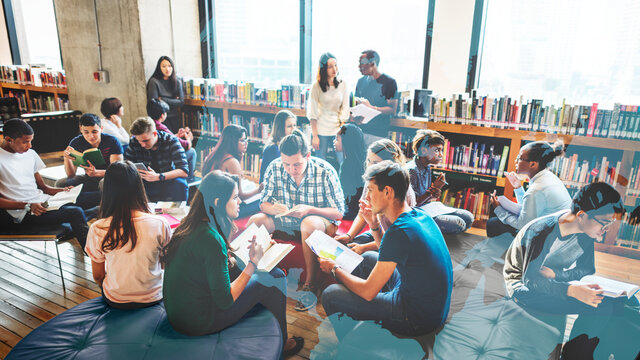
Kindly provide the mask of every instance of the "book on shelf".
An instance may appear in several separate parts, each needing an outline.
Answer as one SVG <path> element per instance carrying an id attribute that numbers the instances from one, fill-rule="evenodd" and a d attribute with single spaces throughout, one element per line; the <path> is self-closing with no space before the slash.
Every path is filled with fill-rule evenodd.
<path id="1" fill-rule="evenodd" d="M 321 231 L 315 230 L 305 241 L 317 256 L 327 258 L 332 260 L 344 270 L 350 273 L 363 261 L 363 257 L 352 250 Z"/>
<path id="2" fill-rule="evenodd" d="M 272 120 L 265 117 L 248 116 L 235 114 L 230 117 L 229 122 L 231 124 L 235 124 L 243 127 L 247 130 L 247 134 L 249 138 L 259 139 L 263 142 L 267 140 L 270 134 L 271 124 Z"/>
<path id="3" fill-rule="evenodd" d="M 640 286 L 615 280 L 595 275 L 587 275 L 578 280 L 568 282 L 573 285 L 588 285 L 597 284 L 602 288 L 604 296 L 616 298 L 624 296 L 631 299 L 640 288 Z"/>
<path id="4" fill-rule="evenodd" d="M 294 246 L 290 244 L 277 243 L 272 244 L 270 235 L 263 224 L 259 227 L 252 223 L 244 231 L 231 241 L 229 250 L 245 267 L 249 262 L 249 247 L 254 235 L 258 244 L 262 246 L 264 254 L 257 265 L 257 270 L 269 272 L 291 251 L 293 250 Z"/>
<path id="5" fill-rule="evenodd" d="M 105 165 L 105 161 L 99 148 L 91 148 L 81 152 L 74 150 L 70 151 L 70 156 L 74 158 L 73 163 L 76 166 L 90 166 L 89 162 L 96 167 L 100 166 Z"/>
<path id="6" fill-rule="evenodd" d="M 617 246 L 625 247 L 635 249 L 640 249 L 640 222 L 638 222 L 638 219 L 633 219 L 633 215 L 632 212 L 626 212 L 620 222 L 620 229 L 619 227 L 616 243 Z"/>
<path id="7" fill-rule="evenodd" d="M 584 159 L 580 160 L 580 156 L 576 153 L 570 156 L 566 155 L 554 159 L 549 168 L 568 188 L 580 188 L 587 184 L 597 181 L 605 182 L 613 186 L 617 184 L 626 185 L 627 180 L 623 180 L 620 175 L 621 161 L 612 162 L 605 156 L 599 159 L 594 155 L 590 161 Z"/>
<path id="8" fill-rule="evenodd" d="M 464 189 L 460 189 L 456 191 L 448 189 L 443 190 L 442 192 L 440 201 L 445 205 L 450 207 L 464 209 L 469 211 L 473 214 L 475 219 L 478 220 L 485 221 L 489 219 L 490 211 L 490 192 L 476 192 L 475 188 L 468 188 Z"/>
<path id="9" fill-rule="evenodd" d="M 192 109 L 187 110 L 183 109 L 182 114 L 182 125 L 188 127 L 193 131 L 200 132 L 200 135 L 205 135 L 219 137 L 223 128 L 223 117 L 217 115 L 213 112 L 205 111 L 203 109 L 191 110 Z"/>
<path id="10" fill-rule="evenodd" d="M 66 79 L 64 71 L 58 71 L 39 66 L 32 65 L 28 66 L 14 65 L 0 65 L 0 81 L 8 83 L 12 83 L 24 85 L 30 85 L 40 87 L 46 87 L 67 88 Z"/>
<path id="11" fill-rule="evenodd" d="M 503 156 L 508 153 L 510 147 L 504 146 L 498 154 L 495 145 L 476 142 L 472 142 L 467 145 L 452 146 L 449 140 L 445 140 L 443 160 L 443 167 L 446 169 L 476 174 L 480 174 L 496 176 L 505 172 L 506 160 L 502 161 Z"/>

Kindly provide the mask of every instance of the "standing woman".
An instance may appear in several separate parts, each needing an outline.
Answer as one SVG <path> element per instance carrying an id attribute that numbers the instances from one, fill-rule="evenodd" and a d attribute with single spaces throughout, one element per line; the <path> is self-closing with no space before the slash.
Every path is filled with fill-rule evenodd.
<path id="1" fill-rule="evenodd" d="M 242 164 L 243 158 L 247 150 L 248 143 L 247 132 L 245 128 L 234 124 L 230 124 L 223 129 L 221 137 L 211 153 L 206 157 L 203 163 L 202 174 L 203 176 L 214 170 L 220 170 L 235 176 L 241 180 L 243 177 L 243 168 Z M 260 211 L 259 205 L 259 201 L 254 201 L 248 204 L 242 203 L 240 207 L 240 217 L 243 218 L 254 214 Z M 241 200 L 245 200 L 261 192 L 263 188 L 262 184 L 252 191 L 246 192 L 242 191 L 241 181 L 239 181 L 239 196 Z"/>
<path id="2" fill-rule="evenodd" d="M 334 139 L 337 132 L 342 124 L 348 120 L 350 114 L 349 101 L 349 93 L 346 83 L 337 79 L 338 72 L 337 59 L 330 53 L 324 53 L 320 59 L 317 80 L 313 85 L 311 89 L 311 94 L 307 106 L 307 116 L 310 120 L 312 131 L 312 147 L 316 151 L 315 156 L 326 160 L 326 154 Z M 342 154 L 338 152 L 337 155 L 340 164 L 343 160 Z"/>
<path id="3" fill-rule="evenodd" d="M 492 237 L 508 232 L 515 236 L 519 230 L 531 220 L 563 210 L 571 208 L 572 200 L 565 186 L 559 178 L 547 168 L 553 160 L 564 152 L 564 147 L 562 141 L 558 141 L 552 145 L 544 141 L 536 141 L 527 144 L 521 148 L 516 160 L 516 172 L 504 174 L 513 186 L 517 201 L 521 206 L 520 214 L 516 214 L 509 212 L 500 205 L 495 194 L 490 198 L 496 216 L 489 219 L 486 226 L 487 236 Z M 517 175 L 524 176 L 530 178 L 527 192 L 523 189 L 522 184 Z"/>
<path id="4" fill-rule="evenodd" d="M 181 81 L 177 78 L 173 61 L 167 56 L 163 56 L 158 59 L 157 65 L 153 74 L 149 80 L 147 86 L 147 103 L 152 99 L 164 100 L 170 107 L 165 124 L 173 133 L 177 133 L 180 128 L 179 109 L 184 103 L 183 99 L 184 95 Z"/>
<path id="5" fill-rule="evenodd" d="M 366 147 L 362 131 L 358 126 L 348 123 L 341 126 L 334 141 L 335 151 L 343 153 L 344 159 L 340 167 L 339 177 L 345 198 L 347 210 L 342 219 L 352 220 L 356 217 L 359 211 L 359 201 L 362 195 L 364 185 L 362 179 L 365 170 L 366 154 Z"/>
<path id="6" fill-rule="evenodd" d="M 104 117 L 101 121 L 103 128 L 103 133 L 114 136 L 120 143 L 123 147 L 123 154 L 125 151 L 129 143 L 130 137 L 126 130 L 122 127 L 122 118 L 124 115 L 124 108 L 121 101 L 117 98 L 113 97 L 111 98 L 107 98 L 102 101 L 100 110 Z"/>
<path id="7" fill-rule="evenodd" d="M 93 277 L 102 290 L 102 295 L 106 303 L 112 307 L 120 309 L 132 309 L 150 306 L 162 301 L 163 272 L 159 261 L 161 250 L 169 242 L 171 235 L 169 224 L 164 218 L 149 213 L 146 195 L 142 180 L 134 164 L 128 161 L 116 161 L 108 167 L 105 174 L 99 218 L 89 229 L 85 251 L 91 257 Z"/>
<path id="8" fill-rule="evenodd" d="M 261 304 L 277 318 L 283 334 L 283 357 L 291 356 L 299 351 L 304 343 L 304 339 L 299 337 L 287 338 L 286 307 L 286 278 L 280 269 L 274 268 L 270 273 L 254 274 L 257 264 L 263 256 L 263 248 L 254 241 L 249 249 L 250 262 L 242 270 L 229 259 L 229 238 L 235 230 L 233 219 L 237 218 L 239 213 L 238 187 L 235 180 L 229 175 L 216 170 L 205 176 L 194 197 L 189 214 L 185 217 L 174 233 L 172 241 L 165 250 L 162 259 L 165 266 L 164 289 L 164 302 L 169 322 L 176 331 L 192 336 L 196 336 L 218 332 L 236 323 L 257 304 Z"/>
<path id="9" fill-rule="evenodd" d="M 260 177 L 259 182 L 263 183 L 266 170 L 270 163 L 274 160 L 280 157 L 279 143 L 281 139 L 290 134 L 297 128 L 297 118 L 290 110 L 281 110 L 275 115 L 271 135 L 268 145 L 264 147 L 261 159 L 260 172 Z"/>

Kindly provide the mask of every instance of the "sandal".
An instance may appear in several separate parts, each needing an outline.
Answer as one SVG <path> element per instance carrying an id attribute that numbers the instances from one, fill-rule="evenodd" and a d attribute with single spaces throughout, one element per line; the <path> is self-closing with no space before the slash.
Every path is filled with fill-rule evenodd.
<path id="1" fill-rule="evenodd" d="M 295 342 L 295 346 L 290 349 L 283 351 L 282 357 L 285 358 L 292 356 L 296 354 L 303 348 L 304 344 L 304 338 L 297 336 L 293 336 L 292 338 Z"/>

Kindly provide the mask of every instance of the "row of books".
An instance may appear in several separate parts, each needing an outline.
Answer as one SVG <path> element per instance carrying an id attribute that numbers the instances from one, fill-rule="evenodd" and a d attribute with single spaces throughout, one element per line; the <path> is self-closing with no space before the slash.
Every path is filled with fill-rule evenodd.
<path id="1" fill-rule="evenodd" d="M 213 101 L 243 104 L 263 106 L 273 106 L 287 108 L 293 108 L 304 109 L 309 95 L 309 85 L 283 85 L 278 89 L 256 88 L 254 83 L 248 82 L 230 82 L 217 79 L 183 79 L 183 86 L 186 98 Z"/>
<path id="2" fill-rule="evenodd" d="M 442 166 L 446 169 L 476 174 L 481 174 L 502 177 L 507 163 L 509 150 L 509 146 L 503 146 L 500 152 L 497 145 L 476 142 L 472 142 L 468 145 L 452 145 L 449 140 L 445 140 L 444 152 Z"/>
<path id="3" fill-rule="evenodd" d="M 595 181 L 605 182 L 613 186 L 617 184 L 627 185 L 627 181 L 620 176 L 621 162 L 618 161 L 614 163 L 608 160 L 606 156 L 599 159 L 594 156 L 591 161 L 584 160 L 580 161 L 578 153 L 571 156 L 558 157 L 551 164 L 550 169 L 569 188 L 581 188 L 586 185 Z"/>
<path id="4" fill-rule="evenodd" d="M 626 196 L 640 197 L 640 159 L 634 161 L 634 162 L 630 172 L 628 186 L 627 184 Z"/>
<path id="5" fill-rule="evenodd" d="M 68 98 L 58 97 L 57 100 L 52 96 L 48 95 L 31 95 L 31 112 L 45 112 L 60 111 L 69 110 L 69 102 Z"/>
<path id="6" fill-rule="evenodd" d="M 246 153 L 242 163 L 243 169 L 245 176 L 257 179 L 260 177 L 261 154 Z"/>
<path id="7" fill-rule="evenodd" d="M 430 108 L 424 112 L 427 118 L 434 121 L 474 125 L 479 126 L 543 132 L 572 135 L 636 140 L 640 139 L 640 113 L 637 105 L 623 105 L 619 103 L 614 104 L 613 109 L 600 109 L 597 102 L 590 105 L 569 105 L 564 100 L 561 106 L 549 105 L 544 105 L 542 100 L 535 99 L 525 100 L 521 95 L 518 100 L 506 96 L 499 98 L 494 98 L 487 96 L 477 96 L 473 90 L 470 98 L 465 94 L 453 95 L 451 99 L 430 97 L 425 106 Z M 409 101 L 405 97 L 410 96 L 410 92 L 401 92 L 401 103 Z M 408 115 L 406 106 L 402 106 L 399 115 Z"/>
<path id="8" fill-rule="evenodd" d="M 630 212 L 626 212 L 620 224 L 620 227 L 617 238 L 616 245 L 636 249 L 640 249 L 640 224 L 632 224 L 632 215 Z"/>
<path id="9" fill-rule="evenodd" d="M 9 97 L 13 97 L 17 99 L 19 106 L 21 112 L 24 113 L 28 112 L 26 95 L 24 92 L 20 91 L 14 91 L 10 90 L 4 94 L 4 96 Z"/>
<path id="10" fill-rule="evenodd" d="M 67 88 L 66 77 L 64 71 L 58 71 L 36 66 L 1 65 L 0 66 L 0 81 L 8 83 L 13 83 L 25 85 L 29 85 L 46 87 Z"/>
<path id="11" fill-rule="evenodd" d="M 222 117 L 210 112 L 205 112 L 200 109 L 193 111 L 182 111 L 182 125 L 188 127 L 193 131 L 200 132 L 201 135 L 220 136 L 224 126 Z"/>
<path id="12" fill-rule="evenodd" d="M 242 126 L 247 130 L 247 135 L 249 138 L 262 140 L 263 142 L 268 139 L 270 132 L 270 120 L 265 118 L 252 116 L 245 116 L 236 114 L 230 117 L 230 124 L 234 124 Z"/>
<path id="13" fill-rule="evenodd" d="M 468 210 L 474 215 L 475 220 L 485 221 L 489 219 L 490 213 L 490 193 L 486 192 L 476 192 L 474 188 L 468 188 L 455 191 L 450 191 L 449 189 L 445 189 L 442 193 L 441 198 L 442 203 L 448 206 Z"/>

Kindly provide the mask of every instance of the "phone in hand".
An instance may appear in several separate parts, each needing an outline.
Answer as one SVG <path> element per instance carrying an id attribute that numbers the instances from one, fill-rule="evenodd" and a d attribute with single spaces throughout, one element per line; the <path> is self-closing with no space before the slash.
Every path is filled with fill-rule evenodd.
<path id="1" fill-rule="evenodd" d="M 148 171 L 148 170 L 147 166 L 143 163 L 141 162 L 137 162 L 139 163 L 134 163 L 135 167 L 139 170 L 141 170 Z"/>

